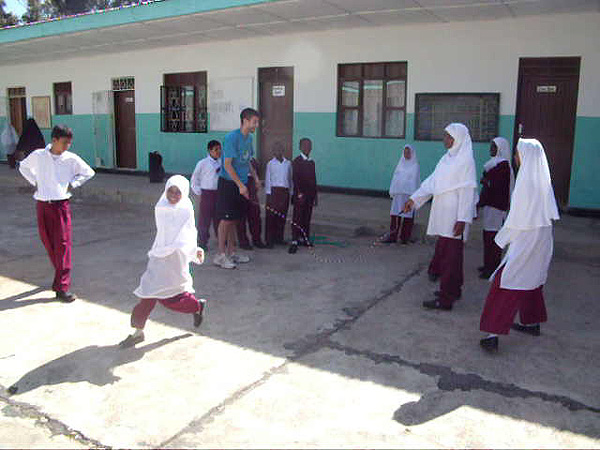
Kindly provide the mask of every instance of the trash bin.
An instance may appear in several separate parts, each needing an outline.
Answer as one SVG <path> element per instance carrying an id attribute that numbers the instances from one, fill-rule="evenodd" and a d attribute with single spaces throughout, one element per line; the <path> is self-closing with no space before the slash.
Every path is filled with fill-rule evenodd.
<path id="1" fill-rule="evenodd" d="M 165 174 L 164 169 L 162 165 L 162 157 L 158 151 L 149 153 L 149 179 L 151 183 L 160 183 L 164 182 Z"/>

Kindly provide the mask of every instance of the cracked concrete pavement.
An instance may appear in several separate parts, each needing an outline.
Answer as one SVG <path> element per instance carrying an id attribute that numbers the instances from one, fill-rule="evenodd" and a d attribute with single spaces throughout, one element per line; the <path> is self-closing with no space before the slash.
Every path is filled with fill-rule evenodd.
<path id="1" fill-rule="evenodd" d="M 538 338 L 514 333 L 502 340 L 499 354 L 490 356 L 479 351 L 479 315 L 489 284 L 475 276 L 481 253 L 477 225 L 465 250 L 465 294 L 452 312 L 426 311 L 419 306 L 437 288 L 427 280 L 425 269 L 434 248 L 426 241 L 407 246 L 371 247 L 372 237 L 326 236 L 331 240 L 343 241 L 347 246 L 317 245 L 317 259 L 302 248 L 297 255 L 288 255 L 285 248 L 251 251 L 252 262 L 229 272 L 207 264 L 193 268 L 196 292 L 210 301 L 207 317 L 199 332 L 194 331 L 191 318 L 156 307 L 146 328 L 147 341 L 134 349 L 120 350 L 116 345 L 129 331 L 129 314 L 136 301 L 132 293 L 145 267 L 146 254 L 153 237 L 152 206 L 74 199 L 74 291 L 82 298 L 73 304 L 55 303 L 49 290 L 52 272 L 36 230 L 31 194 L 10 185 L 0 188 L 5 199 L 0 228 L 0 447 L 25 448 L 143 447 L 192 448 L 361 448 L 531 447 L 542 448 L 600 448 L 600 398 L 598 382 L 600 327 L 597 287 L 600 265 L 595 250 L 600 242 L 598 220 L 568 217 L 557 229 L 557 251 L 546 290 L 550 320 Z M 14 384 L 19 390 L 12 396 L 6 390 Z M 384 199 L 362 199 L 366 205 Z M 321 263 L 321 259 L 344 262 Z"/>

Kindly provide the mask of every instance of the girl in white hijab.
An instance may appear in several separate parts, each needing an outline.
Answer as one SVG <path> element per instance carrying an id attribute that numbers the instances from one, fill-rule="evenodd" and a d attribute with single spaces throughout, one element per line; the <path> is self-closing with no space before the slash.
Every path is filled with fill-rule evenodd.
<path id="1" fill-rule="evenodd" d="M 482 188 L 478 204 L 480 209 L 483 223 L 483 266 L 479 267 L 480 277 L 487 280 L 499 265 L 502 257 L 502 250 L 494 242 L 495 235 L 502 225 L 509 207 L 511 190 L 514 184 L 514 177 L 510 161 L 511 157 L 510 144 L 505 138 L 497 137 L 492 140 L 490 147 L 491 158 L 485 163 L 483 175 L 480 181 Z"/>
<path id="2" fill-rule="evenodd" d="M 200 327 L 205 304 L 205 299 L 198 300 L 194 295 L 193 281 L 189 269 L 189 263 L 203 264 L 204 256 L 203 250 L 197 246 L 197 231 L 195 226 L 193 206 L 189 198 L 189 181 L 181 175 L 174 175 L 167 180 L 164 192 L 155 206 L 156 236 L 152 247 L 148 253 L 149 258 L 148 265 L 134 293 L 140 300 L 133 310 L 131 318 L 131 325 L 136 331 L 120 343 L 121 347 L 130 347 L 145 340 L 143 330 L 147 319 L 158 301 L 169 309 L 184 313 L 192 313 L 194 326 Z"/>
<path id="3" fill-rule="evenodd" d="M 386 243 L 393 243 L 397 242 L 399 231 L 401 244 L 407 244 L 411 234 L 414 222 L 414 211 L 404 213 L 402 210 L 410 195 L 416 191 L 420 183 L 420 168 L 416 153 L 411 145 L 407 144 L 403 150 L 401 158 L 394 172 L 389 190 L 389 194 L 392 199 L 390 214 L 391 218 L 390 229 L 389 235 L 381 242 Z"/>
<path id="4" fill-rule="evenodd" d="M 459 123 L 452 123 L 445 128 L 444 144 L 447 151 L 438 163 L 434 171 L 410 197 L 404 208 L 405 213 L 421 206 L 433 197 L 427 231 L 428 235 L 438 236 L 435 253 L 428 270 L 430 280 L 435 281 L 440 278 L 440 290 L 436 292 L 436 299 L 422 302 L 425 308 L 434 309 L 451 310 L 454 302 L 459 299 L 462 293 L 463 275 L 463 248 L 468 232 L 468 225 L 472 222 L 475 210 L 476 190 L 475 164 L 470 134 L 466 126 Z"/>
<path id="5" fill-rule="evenodd" d="M 552 186 L 549 168 L 544 150 L 540 142 L 535 139 L 520 139 L 517 145 L 516 163 L 520 165 L 511 201 L 510 210 L 503 226 L 497 234 L 495 240 L 500 248 L 508 247 L 506 254 L 493 276 L 493 281 L 481 316 L 480 329 L 491 334 L 479 342 L 485 350 L 496 350 L 498 346 L 498 334 L 508 334 L 510 328 L 536 336 L 540 334 L 540 323 L 547 321 L 547 316 L 542 289 L 545 284 L 553 250 L 553 221 L 558 220 L 559 216 Z M 520 323 L 512 323 L 518 310 L 520 314 Z"/>

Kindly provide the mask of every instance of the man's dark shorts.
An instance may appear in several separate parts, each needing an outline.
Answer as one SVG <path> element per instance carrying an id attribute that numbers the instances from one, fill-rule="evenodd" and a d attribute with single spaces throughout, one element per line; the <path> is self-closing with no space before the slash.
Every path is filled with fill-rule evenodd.
<path id="1" fill-rule="evenodd" d="M 240 220 L 243 214 L 245 202 L 245 198 L 239 193 L 239 189 L 235 182 L 219 177 L 218 184 L 218 192 L 216 208 L 216 216 L 218 220 Z"/>

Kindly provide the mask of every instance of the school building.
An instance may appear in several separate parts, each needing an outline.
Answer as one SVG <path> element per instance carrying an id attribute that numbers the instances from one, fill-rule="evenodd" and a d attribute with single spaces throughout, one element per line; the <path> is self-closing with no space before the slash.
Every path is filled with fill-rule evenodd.
<path id="1" fill-rule="evenodd" d="M 460 121 L 470 127 L 479 171 L 488 157 L 489 141 L 499 134 L 514 143 L 518 136 L 538 138 L 546 147 L 557 197 L 564 208 L 600 210 L 600 0 L 165 0 L 0 30 L 0 122 L 9 120 L 19 132 L 26 117 L 34 117 L 47 139 L 53 124 L 65 123 L 74 129 L 73 149 L 94 167 L 123 171 L 148 171 L 148 152 L 160 151 L 166 171 L 190 174 L 210 139 L 222 139 L 227 131 L 239 127 L 239 111 L 249 105 L 261 111 L 261 125 L 255 136 L 258 160 L 265 165 L 274 141 L 285 143 L 287 157 L 297 156 L 300 137 L 312 138 L 320 185 L 351 191 L 386 191 L 403 146 L 410 142 L 417 151 L 423 178 L 431 172 L 444 150 L 441 139 L 446 123 Z"/>

